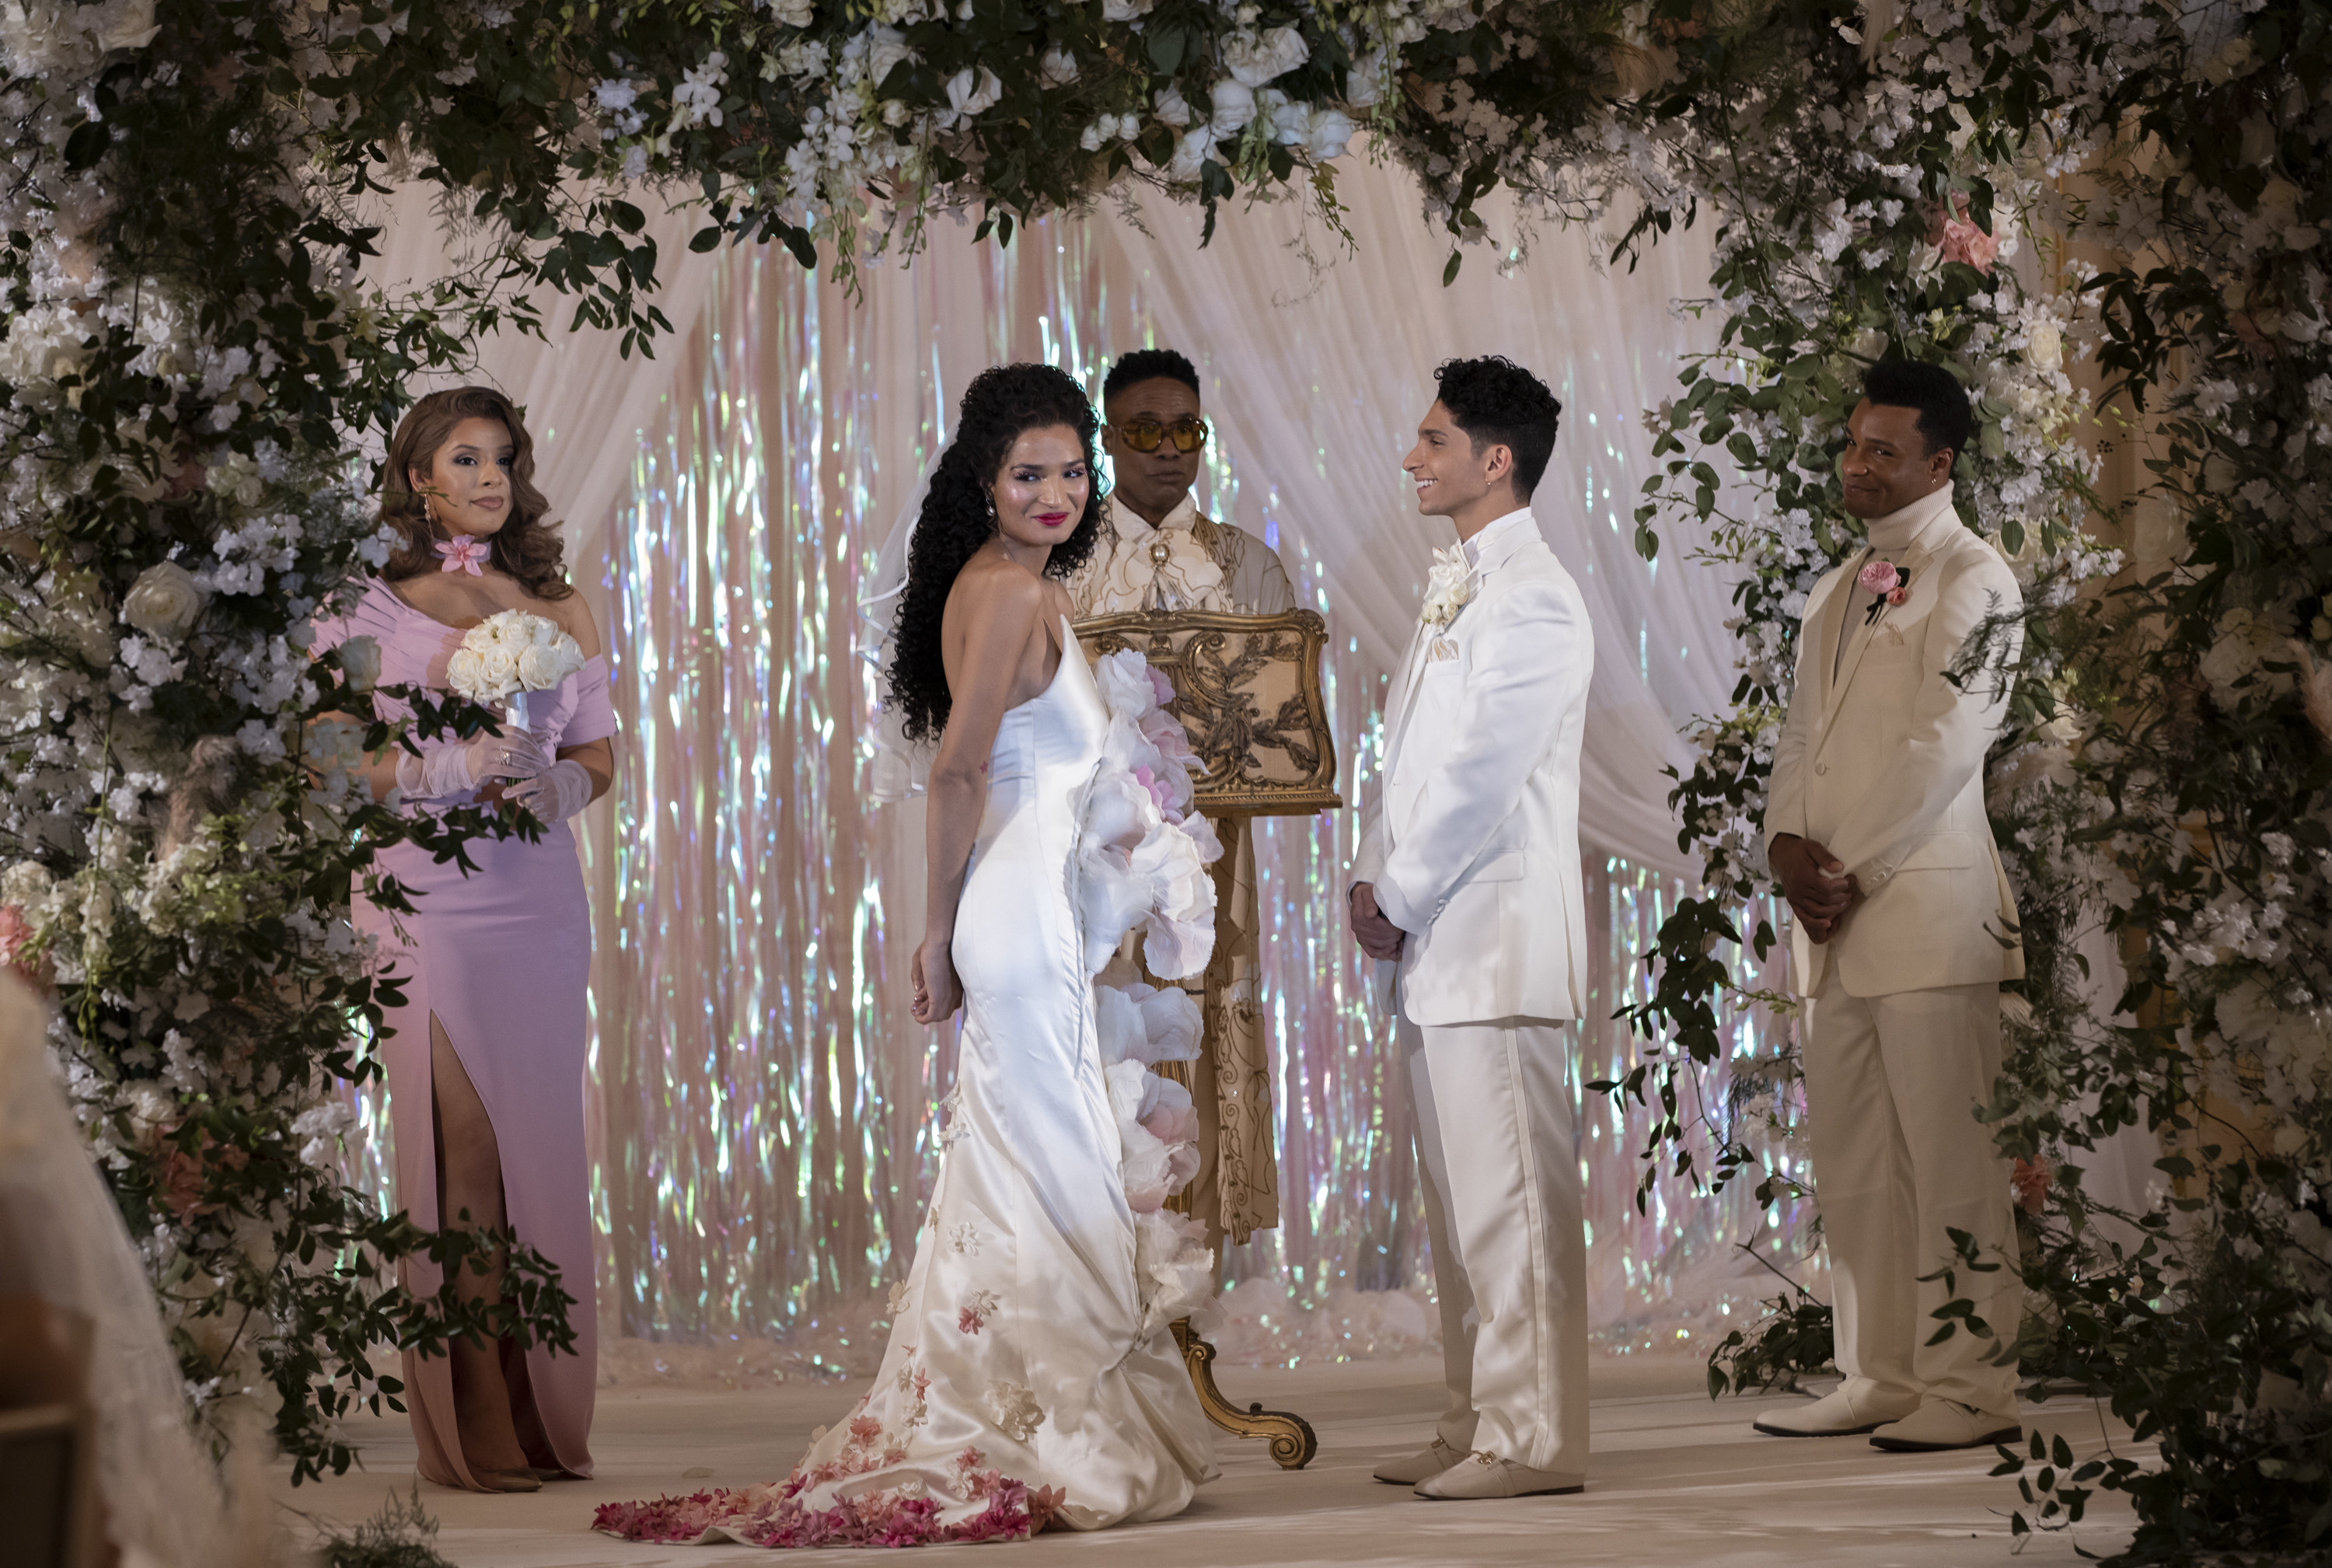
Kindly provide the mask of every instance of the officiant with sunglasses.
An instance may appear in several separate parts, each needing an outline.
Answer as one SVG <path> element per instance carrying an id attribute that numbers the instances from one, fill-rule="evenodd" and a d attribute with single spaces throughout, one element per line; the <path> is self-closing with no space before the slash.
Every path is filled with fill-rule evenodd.
<path id="1" fill-rule="evenodd" d="M 1199 513 L 1191 493 L 1210 432 L 1203 416 L 1198 372 L 1187 357 L 1171 349 L 1148 348 L 1118 358 L 1104 381 L 1102 446 L 1112 461 L 1113 481 L 1093 554 L 1067 584 L 1078 619 L 1149 610 L 1278 614 L 1297 607 L 1291 582 L 1275 551 L 1247 531 Z M 1250 818 L 1221 818 L 1216 825 L 1231 865 L 1230 895 L 1217 909 L 1217 952 L 1229 955 L 1229 980 L 1222 996 L 1207 998 L 1208 1033 L 1190 1085 L 1200 1121 L 1201 1168 L 1188 1190 L 1193 1216 L 1207 1224 L 1210 1245 L 1244 1244 L 1255 1231 L 1278 1223 L 1277 1181 L 1271 1109 L 1271 1070 L 1256 991 L 1258 917 Z"/>

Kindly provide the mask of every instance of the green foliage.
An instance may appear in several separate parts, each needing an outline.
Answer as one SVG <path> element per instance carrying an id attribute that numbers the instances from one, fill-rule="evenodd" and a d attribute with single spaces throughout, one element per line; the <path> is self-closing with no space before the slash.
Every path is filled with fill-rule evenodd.
<path id="1" fill-rule="evenodd" d="M 416 1483 L 405 1498 L 392 1494 L 372 1518 L 349 1529 L 327 1529 L 316 1553 L 320 1568 L 453 1568 L 433 1545 L 439 1526 L 421 1506 Z"/>
<path id="2" fill-rule="evenodd" d="M 2332 537 L 2324 527 L 2332 381 L 2324 323 L 2332 41 L 2315 0 L 2205 9 L 2013 0 L 1911 10 L 1883 37 L 1845 0 L 1223 6 L 1190 0 L 626 4 L 158 0 L 147 34 L 137 1 L 24 0 L 1 48 L 13 173 L 0 183 L 0 955 L 56 982 L 73 1098 L 161 1291 L 198 1402 L 261 1389 L 299 1477 L 347 1465 L 330 1419 L 397 1394 L 366 1348 L 502 1330 L 563 1343 L 565 1292 L 534 1258 L 515 1258 L 516 1310 L 487 1324 L 393 1286 L 401 1257 L 462 1266 L 479 1238 L 421 1236 L 333 1178 L 335 1086 L 371 1076 L 387 990 L 345 923 L 351 886 L 400 907 L 372 858 L 401 837 L 448 859 L 505 817 L 413 824 L 368 802 L 316 722 L 367 706 L 301 629 L 351 574 L 381 559 L 356 450 L 393 425 L 417 375 L 464 368 L 482 333 L 591 324 L 644 355 L 660 332 L 656 204 L 693 208 L 692 250 L 776 241 L 808 266 L 920 250 L 932 213 L 959 214 L 1002 245 L 1030 219 L 1147 186 L 1219 214 L 1300 187 L 1342 234 L 1328 161 L 1365 121 L 1454 243 L 1521 260 L 1534 223 L 1621 215 L 1620 256 L 1696 220 L 1713 225 L 1718 344 L 1656 416 L 1658 460 L 1636 520 L 1647 558 L 1683 530 L 1699 566 L 1734 573 L 1742 678 L 1672 795 L 1706 884 L 1661 931 L 1637 1026 L 1646 1057 L 1603 1090 L 1659 1106 L 1649 1165 L 1709 1187 L 1755 1177 L 1765 1202 L 1807 1195 L 1772 1149 L 1792 1131 L 1794 1051 L 1728 1058 L 1735 1019 L 1789 1009 L 1747 977 L 1776 941 L 1760 826 L 1773 731 L 1790 697 L 1802 596 L 1857 540 L 1836 504 L 1833 453 L 1863 365 L 1890 354 L 1945 363 L 1969 383 L 1982 426 L 1958 470 L 1963 520 L 1997 542 L 2026 586 L 2021 657 L 1989 626 L 1954 678 L 2014 683 L 1989 794 L 2029 956 L 1992 1118 L 2004 1149 L 2056 1172 L 2022 1271 L 2045 1302 L 2018 1348 L 2057 1385 L 2098 1393 L 2163 1448 L 2159 1468 L 2075 1468 L 2050 1452 L 2020 1528 L 2070 1523 L 2082 1488 L 2127 1489 L 2139 1508 L 2138 1559 L 2300 1549 L 2323 1538 L 2332 1181 L 2331 866 Z M 2065 351 L 2090 347 L 2130 407 L 2161 418 L 2146 501 L 2169 564 L 2102 592 L 2081 586 L 2117 565 L 2082 539 L 2098 504 Z M 434 185 L 475 260 L 406 298 L 358 290 L 368 199 L 408 178 Z M 2131 1125 L 2165 1138 L 2167 1201 L 2116 1215 L 2079 1192 L 2076 1161 Z M 1812 1364 L 1819 1314 L 1792 1296 L 1763 1330 L 1729 1338 L 1711 1372 L 1730 1387 Z M 2128 990 L 2101 1017 L 2076 944 L 2100 922 L 2128 958 Z M 2138 260 L 2093 277 L 2070 260 L 2074 239 Z M 1493 234 L 1483 205 L 1501 186 L 1519 197 L 1515 233 Z M 474 712 L 425 710 L 421 732 L 475 725 Z"/>

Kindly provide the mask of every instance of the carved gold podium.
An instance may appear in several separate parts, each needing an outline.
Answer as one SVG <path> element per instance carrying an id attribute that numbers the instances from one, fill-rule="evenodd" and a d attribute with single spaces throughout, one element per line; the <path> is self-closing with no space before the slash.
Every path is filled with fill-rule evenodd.
<path id="1" fill-rule="evenodd" d="M 1260 816 L 1306 816 L 1343 805 L 1335 789 L 1336 759 L 1322 688 L 1321 662 L 1326 626 L 1316 612 L 1295 610 L 1266 617 L 1198 611 L 1126 613 L 1076 622 L 1075 631 L 1089 657 L 1133 648 L 1169 678 L 1176 694 L 1166 709 L 1183 723 L 1203 770 L 1196 787 L 1196 806 L 1212 819 L 1244 829 L 1246 818 Z M 1215 1387 L 1212 1348 L 1183 1319 L 1172 1326 L 1203 1409 L 1217 1425 L 1240 1437 L 1268 1439 L 1272 1458 L 1285 1468 L 1302 1468 L 1316 1452 L 1317 1439 L 1308 1421 L 1294 1413 L 1236 1408 Z M 1203 976 L 1204 1051 L 1225 1037 L 1233 957 L 1219 944 Z M 1227 852 L 1214 865 L 1218 911 L 1234 907 L 1237 853 Z M 1159 1071 L 1190 1085 L 1191 1076 L 1182 1064 L 1160 1064 Z M 1179 1195 L 1171 1205 L 1188 1213 L 1190 1199 Z"/>

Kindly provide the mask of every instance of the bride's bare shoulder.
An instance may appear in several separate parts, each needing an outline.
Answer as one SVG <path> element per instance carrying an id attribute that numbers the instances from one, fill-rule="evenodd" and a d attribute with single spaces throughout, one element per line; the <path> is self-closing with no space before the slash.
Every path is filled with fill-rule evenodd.
<path id="1" fill-rule="evenodd" d="M 983 554 L 973 558 L 962 569 L 950 592 L 946 613 L 952 618 L 981 622 L 1026 623 L 1042 618 L 1048 611 L 1048 581 L 1006 558 Z"/>

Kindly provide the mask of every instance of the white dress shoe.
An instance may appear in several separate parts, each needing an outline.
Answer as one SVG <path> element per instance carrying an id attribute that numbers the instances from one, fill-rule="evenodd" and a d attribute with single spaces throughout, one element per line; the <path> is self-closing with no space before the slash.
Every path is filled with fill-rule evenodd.
<path id="1" fill-rule="evenodd" d="M 1476 1451 L 1451 1468 L 1415 1486 L 1417 1496 L 1434 1500 L 1464 1500 L 1509 1498 L 1533 1496 L 1576 1493 L 1583 1490 L 1583 1477 L 1531 1468 L 1483 1451 Z"/>
<path id="2" fill-rule="evenodd" d="M 1764 1411 L 1753 1422 L 1754 1430 L 1769 1435 L 1794 1438 L 1864 1435 L 1916 1412 L 1916 1405 L 1883 1404 L 1866 1397 L 1858 1401 L 1843 1387 L 1810 1403 Z"/>
<path id="3" fill-rule="evenodd" d="M 1924 1452 L 1969 1448 L 2020 1440 L 2023 1431 L 2016 1419 L 1982 1411 L 1954 1401 L 1936 1399 L 1923 1403 L 1917 1410 L 1899 1420 L 1879 1427 L 1869 1439 L 1874 1447 L 1893 1451 Z"/>
<path id="4" fill-rule="evenodd" d="M 1411 1456 L 1389 1461 L 1376 1468 L 1373 1474 L 1375 1480 L 1392 1485 L 1412 1487 L 1440 1474 L 1465 1458 L 1467 1455 L 1437 1436 L 1429 1448 Z"/>

